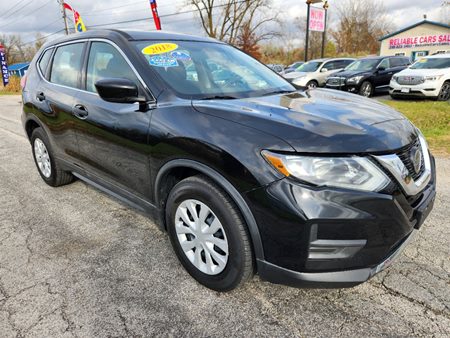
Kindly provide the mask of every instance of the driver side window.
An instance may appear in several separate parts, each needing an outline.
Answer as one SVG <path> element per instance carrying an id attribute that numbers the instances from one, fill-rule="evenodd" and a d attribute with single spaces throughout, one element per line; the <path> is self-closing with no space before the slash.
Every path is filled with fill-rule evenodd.
<path id="1" fill-rule="evenodd" d="M 129 65 L 117 49 L 108 43 L 102 42 L 93 42 L 91 45 L 89 56 L 86 81 L 86 90 L 92 92 L 97 92 L 95 86 L 95 82 L 104 78 L 126 78 L 138 84 L 138 80 L 135 74 Z"/>

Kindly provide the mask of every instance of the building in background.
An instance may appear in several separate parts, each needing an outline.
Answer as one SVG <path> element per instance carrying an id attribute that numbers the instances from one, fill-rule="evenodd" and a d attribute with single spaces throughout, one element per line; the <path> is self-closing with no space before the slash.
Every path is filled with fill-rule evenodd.
<path id="1" fill-rule="evenodd" d="M 9 69 L 9 76 L 16 76 L 23 77 L 28 69 L 29 67 L 29 63 L 15 63 L 17 64 L 10 65 L 8 71 Z"/>
<path id="2" fill-rule="evenodd" d="M 392 55 L 407 56 L 413 61 L 423 56 L 441 53 L 450 53 L 450 26 L 446 24 L 442 23 L 425 20 L 422 21 L 387 35 L 380 38 L 381 43 L 380 54 L 382 56 L 390 56 Z"/>

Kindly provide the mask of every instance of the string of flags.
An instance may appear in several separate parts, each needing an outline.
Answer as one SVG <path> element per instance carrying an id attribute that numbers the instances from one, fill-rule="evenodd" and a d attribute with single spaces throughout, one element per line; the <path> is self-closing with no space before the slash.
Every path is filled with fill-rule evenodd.
<path id="1" fill-rule="evenodd" d="M 75 31 L 78 32 L 82 32 L 86 31 L 86 27 L 79 13 L 71 7 L 68 3 L 64 2 L 63 4 L 64 8 L 72 12 L 73 14 L 75 27 Z M 150 4 L 150 8 L 152 12 L 154 22 L 157 30 L 161 30 L 161 21 L 158 13 L 156 0 L 149 0 Z"/>

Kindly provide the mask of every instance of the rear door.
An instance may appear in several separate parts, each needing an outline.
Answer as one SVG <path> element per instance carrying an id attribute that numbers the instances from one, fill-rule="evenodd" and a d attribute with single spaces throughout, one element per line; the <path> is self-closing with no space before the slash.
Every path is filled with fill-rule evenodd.
<path id="1" fill-rule="evenodd" d="M 78 151 L 78 147 L 75 130 L 76 126 L 76 119 L 72 113 L 72 108 L 80 87 L 80 78 L 83 55 L 86 46 L 86 42 L 72 42 L 57 46 L 54 52 L 50 50 L 44 53 L 38 63 L 38 70 L 43 78 L 38 86 L 34 88 L 32 94 L 35 99 L 35 108 L 41 120 L 46 126 L 54 152 L 58 158 L 65 160 L 73 164 L 77 164 Z M 51 61 L 45 66 L 45 58 L 51 58 Z"/>
<path id="2" fill-rule="evenodd" d="M 137 103 L 115 103 L 104 101 L 97 93 L 95 86 L 96 81 L 103 78 L 126 78 L 135 82 L 142 92 L 146 91 L 136 72 L 131 67 L 123 52 L 112 43 L 105 41 L 91 41 L 88 56 L 85 63 L 85 70 L 82 90 L 73 105 L 85 113 L 77 119 L 77 135 L 83 168 L 89 178 L 102 184 L 106 183 L 110 187 L 118 187 L 141 197 L 149 197 L 149 191 L 150 173 L 147 140 L 150 123 L 151 111 L 141 112 Z"/>

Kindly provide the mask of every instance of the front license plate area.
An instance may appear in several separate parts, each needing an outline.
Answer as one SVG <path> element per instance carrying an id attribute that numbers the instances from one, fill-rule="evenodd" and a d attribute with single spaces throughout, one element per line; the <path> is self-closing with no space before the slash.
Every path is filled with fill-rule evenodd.
<path id="1" fill-rule="evenodd" d="M 401 91 L 403 93 L 410 93 L 410 88 L 402 88 Z"/>

